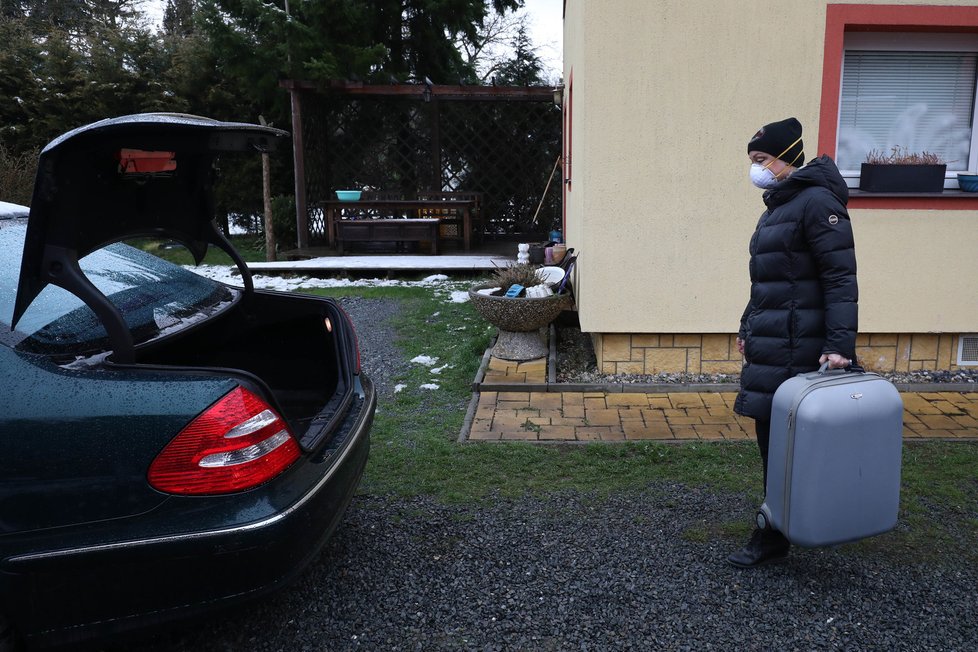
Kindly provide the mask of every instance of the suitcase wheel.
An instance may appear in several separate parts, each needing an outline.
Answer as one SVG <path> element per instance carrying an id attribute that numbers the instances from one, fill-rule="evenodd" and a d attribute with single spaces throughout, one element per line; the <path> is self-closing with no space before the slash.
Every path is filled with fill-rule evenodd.
<path id="1" fill-rule="evenodd" d="M 765 515 L 762 511 L 758 511 L 756 515 L 756 523 L 757 527 L 763 530 L 769 529 L 770 525 L 769 521 Z"/>

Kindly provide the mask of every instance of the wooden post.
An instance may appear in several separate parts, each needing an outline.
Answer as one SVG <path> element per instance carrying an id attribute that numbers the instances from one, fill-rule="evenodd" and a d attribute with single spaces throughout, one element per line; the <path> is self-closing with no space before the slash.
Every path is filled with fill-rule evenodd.
<path id="1" fill-rule="evenodd" d="M 263 191 L 265 246 L 266 261 L 272 262 L 276 261 L 276 245 L 274 231 L 271 201 L 270 174 L 270 160 L 267 152 L 261 153 L 262 165 Z M 263 116 L 259 116 L 259 121 L 262 126 L 268 126 Z"/>
<path id="2" fill-rule="evenodd" d="M 295 199 L 296 207 L 297 249 L 308 249 L 309 238 L 308 215 L 306 197 L 303 142 L 300 90 L 293 84 L 288 86 L 291 100 L 294 171 Z"/>

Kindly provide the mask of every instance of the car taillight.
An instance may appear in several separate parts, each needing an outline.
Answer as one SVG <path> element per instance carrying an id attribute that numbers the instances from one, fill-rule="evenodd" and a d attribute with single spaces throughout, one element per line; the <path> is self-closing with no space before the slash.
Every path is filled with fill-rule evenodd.
<path id="1" fill-rule="evenodd" d="M 163 449 L 150 466 L 148 477 L 150 485 L 162 492 L 188 495 L 219 494 L 245 490 L 261 484 L 276 476 L 299 458 L 299 447 L 285 423 L 263 399 L 241 387 L 237 387 L 193 420 Z"/>

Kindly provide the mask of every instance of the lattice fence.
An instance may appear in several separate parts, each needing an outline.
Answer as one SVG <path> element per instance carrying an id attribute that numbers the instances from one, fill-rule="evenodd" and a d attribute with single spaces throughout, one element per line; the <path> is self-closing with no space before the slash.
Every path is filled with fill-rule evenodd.
<path id="1" fill-rule="evenodd" d="M 306 92 L 301 100 L 306 190 L 311 242 L 321 241 L 326 235 L 318 202 L 332 198 L 334 190 L 369 188 L 410 198 L 427 191 L 483 192 L 483 237 L 504 238 L 518 234 L 542 234 L 560 225 L 561 186 L 559 165 L 535 224 L 531 222 L 561 150 L 561 113 L 548 97 L 537 93 L 532 100 L 436 98 L 426 102 L 420 95 L 403 97 L 352 95 L 334 91 Z"/>

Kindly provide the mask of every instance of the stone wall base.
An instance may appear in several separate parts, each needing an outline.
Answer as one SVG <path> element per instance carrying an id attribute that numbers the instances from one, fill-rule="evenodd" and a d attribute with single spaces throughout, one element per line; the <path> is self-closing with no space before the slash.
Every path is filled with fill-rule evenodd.
<path id="1" fill-rule="evenodd" d="M 599 370 L 605 374 L 628 374 L 633 375 L 667 373 L 713 374 L 740 374 L 742 359 L 736 348 L 736 335 L 720 334 L 635 334 L 599 333 L 591 334 Z M 957 365 L 959 334 L 912 334 L 860 334 L 857 338 L 857 357 L 864 369 L 880 372 L 906 372 L 924 370 L 940 370 L 975 369 L 973 366 L 962 367 Z"/>

